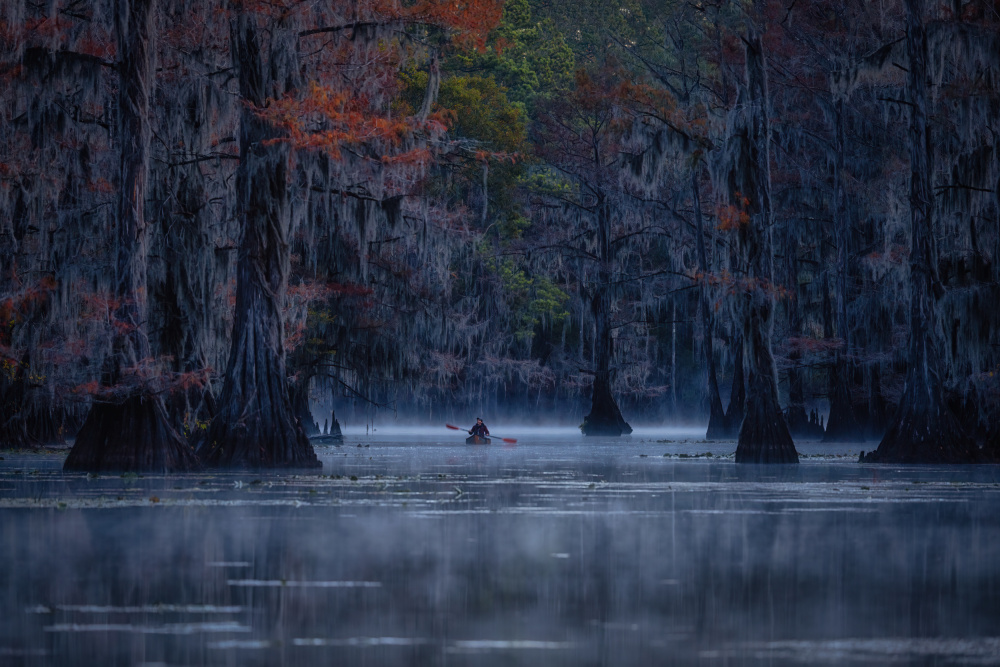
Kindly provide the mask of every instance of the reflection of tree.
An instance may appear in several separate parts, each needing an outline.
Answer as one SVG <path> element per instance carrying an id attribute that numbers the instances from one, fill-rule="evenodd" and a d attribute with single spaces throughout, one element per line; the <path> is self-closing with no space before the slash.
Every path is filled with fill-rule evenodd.
<path id="1" fill-rule="evenodd" d="M 257 665 L 285 661 L 363 659 L 388 665 L 436 664 L 457 639 L 538 640 L 569 643 L 569 648 L 548 655 L 558 664 L 580 664 L 597 654 L 617 663 L 644 664 L 650 657 L 699 660 L 698 652 L 725 644 L 742 656 L 744 642 L 760 643 L 780 623 L 788 641 L 851 637 L 991 637 L 1000 613 L 993 581 L 1000 543 L 988 489 L 951 486 L 945 503 L 933 484 L 918 498 L 893 483 L 870 490 L 844 479 L 844 491 L 828 497 L 829 485 L 776 486 L 747 496 L 744 483 L 704 485 L 703 464 L 681 464 L 669 474 L 672 482 L 698 481 L 696 488 L 678 485 L 668 500 L 647 490 L 666 478 L 631 459 L 555 469 L 515 461 L 521 482 L 509 478 L 506 460 L 471 463 L 444 479 L 393 481 L 393 468 L 382 479 L 268 478 L 233 490 L 232 478 L 213 478 L 211 490 L 196 495 L 209 504 L 223 499 L 234 505 L 169 506 L 192 493 L 172 486 L 197 478 L 70 480 L 77 497 L 59 480 L 41 492 L 69 503 L 65 510 L 27 509 L 1 512 L 5 625 L 0 630 L 0 645 L 47 649 L 57 664 L 226 664 L 235 658 Z M 251 632 L 143 633 L 140 628 L 177 632 L 175 625 L 232 622 L 251 628 Z M 350 638 L 408 637 L 427 643 L 401 646 L 335 644 Z M 76 509 L 77 498 L 123 495 L 131 506 Z M 135 626 L 135 631 L 44 631 L 73 624 Z M 352 582 L 379 582 L 379 587 L 314 587 L 279 585 L 283 582 Z M 586 492 L 588 512 L 563 511 L 580 498 L 582 480 L 609 480 Z M 266 642 L 264 649 L 208 649 L 207 644 L 225 640 Z M 854 512 L 871 492 L 890 501 L 878 512 Z M 456 485 L 466 486 L 467 474 L 477 481 L 476 491 L 442 503 Z M 829 512 L 791 512 L 806 497 Z M 201 605 L 241 607 L 224 613 L 183 611 Z M 300 497 L 320 500 L 297 507 L 268 504 Z M 100 612 L 60 609 L 68 604 L 119 608 Z M 23 481 L 14 495 L 27 498 L 39 488 Z M 539 473 L 566 472 L 565 486 Z M 295 639 L 331 640 L 315 646 L 297 646 Z M 272 581 L 275 586 L 243 586 L 229 582 Z M 24 613 L 41 604 L 51 612 Z"/>

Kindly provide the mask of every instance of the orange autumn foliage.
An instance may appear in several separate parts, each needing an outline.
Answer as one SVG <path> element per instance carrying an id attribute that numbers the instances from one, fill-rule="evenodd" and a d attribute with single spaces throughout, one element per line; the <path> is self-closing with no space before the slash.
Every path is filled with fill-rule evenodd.
<path id="1" fill-rule="evenodd" d="M 423 0 L 405 8 L 397 3 L 390 3 L 398 8 L 399 16 L 409 22 L 449 29 L 454 32 L 452 39 L 455 44 L 464 48 L 475 48 L 480 51 L 485 50 L 488 34 L 498 26 L 502 15 L 503 5 L 502 0 L 468 0 L 464 1 L 444 0 Z"/>
<path id="2" fill-rule="evenodd" d="M 271 141 L 286 141 L 296 148 L 323 151 L 335 160 L 341 159 L 343 149 L 364 147 L 365 158 L 387 165 L 423 167 L 433 158 L 424 141 L 411 141 L 417 136 L 436 138 L 447 130 L 447 111 L 438 111 L 425 117 L 394 114 L 384 96 L 392 93 L 397 71 L 424 51 L 423 40 L 415 41 L 409 30 L 415 27 L 437 29 L 441 39 L 430 48 L 435 52 L 452 47 L 485 50 L 488 35 L 500 24 L 503 0 L 420 0 L 416 2 L 398 2 L 394 0 L 363 0 L 352 7 L 350 15 L 334 16 L 316 17 L 315 27 L 304 31 L 303 35 L 330 33 L 342 37 L 327 47 L 335 57 L 330 61 L 318 64 L 308 85 L 279 100 L 269 100 L 265 108 L 259 110 L 260 115 L 284 130 L 287 136 Z"/>
<path id="3" fill-rule="evenodd" d="M 348 91 L 339 91 L 312 81 L 306 95 L 299 97 L 288 97 L 274 102 L 261 113 L 287 132 L 287 138 L 274 141 L 289 141 L 297 148 L 323 150 L 336 160 L 340 158 L 342 149 L 348 146 L 377 145 L 387 151 L 402 145 L 411 132 L 423 125 L 429 130 L 444 130 L 438 120 L 429 120 L 423 124 L 415 123 L 410 119 L 376 115 L 373 111 L 367 97 Z"/>
<path id="4" fill-rule="evenodd" d="M 737 203 L 726 205 L 720 204 L 717 209 L 716 214 L 718 221 L 717 229 L 725 231 L 741 228 L 749 224 L 750 220 L 750 216 L 748 212 L 748 208 L 750 204 L 749 199 L 739 192 L 735 192 L 734 197 Z"/>

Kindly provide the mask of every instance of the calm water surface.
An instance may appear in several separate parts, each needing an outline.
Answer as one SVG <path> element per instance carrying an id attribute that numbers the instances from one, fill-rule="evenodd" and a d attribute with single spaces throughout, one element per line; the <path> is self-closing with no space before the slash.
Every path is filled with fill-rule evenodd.
<path id="1" fill-rule="evenodd" d="M 1000 467 L 916 467 L 857 465 L 858 448 L 801 444 L 799 466 L 735 466 L 732 443 L 699 443 L 697 431 L 642 431 L 620 440 L 585 439 L 568 429 L 500 433 L 518 439 L 517 445 L 465 446 L 461 433 L 399 430 L 349 434 L 341 447 L 317 447 L 324 468 L 318 473 L 211 473 L 165 476 L 67 474 L 60 470 L 64 454 L 0 452 L 0 665 L 22 665 L 770 665 L 801 664 L 1000 665 Z"/>

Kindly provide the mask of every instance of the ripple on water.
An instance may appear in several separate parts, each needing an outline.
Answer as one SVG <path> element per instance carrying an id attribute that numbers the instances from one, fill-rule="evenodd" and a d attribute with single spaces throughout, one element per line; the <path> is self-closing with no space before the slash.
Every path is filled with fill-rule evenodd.
<path id="1" fill-rule="evenodd" d="M 948 664 L 1000 665 L 1000 637 L 940 637 L 936 638 L 850 638 L 830 640 L 785 640 L 765 642 L 747 642 L 731 645 L 719 650 L 700 651 L 700 657 L 707 659 L 732 658 L 749 655 L 764 660 L 792 661 L 798 664 L 862 662 L 872 664 L 908 663 L 916 659 L 944 658 Z"/>
<path id="2" fill-rule="evenodd" d="M 156 625 L 157 626 L 125 624 L 87 624 L 69 623 L 50 625 L 43 628 L 45 632 L 61 633 L 118 632 L 140 634 L 173 635 L 189 635 L 203 633 L 251 632 L 251 627 L 234 622 L 219 622 L 217 623 L 188 623 Z"/>
<path id="3" fill-rule="evenodd" d="M 433 643 L 430 639 L 417 637 L 347 637 L 343 638 L 295 638 L 292 642 L 294 646 L 316 647 L 331 646 L 344 647 L 407 646 L 419 646 Z"/>
<path id="4" fill-rule="evenodd" d="M 41 614 L 49 614 L 55 611 L 102 614 L 167 613 L 216 614 L 238 613 L 246 609 L 240 606 L 198 605 L 156 604 L 137 606 L 85 605 L 55 605 L 51 606 L 37 605 L 26 609 L 26 613 Z"/>
<path id="5" fill-rule="evenodd" d="M 493 651 L 524 650 L 569 650 L 574 648 L 575 644 L 568 642 L 532 640 L 492 640 L 482 639 L 480 640 L 458 640 L 444 650 L 450 653 L 473 653 Z"/>

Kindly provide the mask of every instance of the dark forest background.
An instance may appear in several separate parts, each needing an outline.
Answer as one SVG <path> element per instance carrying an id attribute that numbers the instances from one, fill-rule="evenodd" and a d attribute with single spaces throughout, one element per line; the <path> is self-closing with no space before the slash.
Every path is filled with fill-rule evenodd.
<path id="1" fill-rule="evenodd" d="M 189 467 L 194 455 L 219 465 L 301 463 L 303 441 L 331 412 L 354 424 L 380 414 L 435 423 L 458 416 L 583 425 L 585 432 L 623 434 L 631 423 L 708 423 L 708 435 L 755 445 L 749 460 L 788 460 L 792 439 L 881 440 L 883 460 L 983 460 L 1000 447 L 1000 392 L 1000 4 L 984 0 L 807 1 L 385 0 L 316 3 L 291 0 L 8 0 L 0 11 L 0 440 L 6 448 L 48 444 L 78 435 L 98 452 L 74 465 L 96 469 L 114 439 L 153 439 L 172 454 L 135 454 L 145 466 Z"/>

